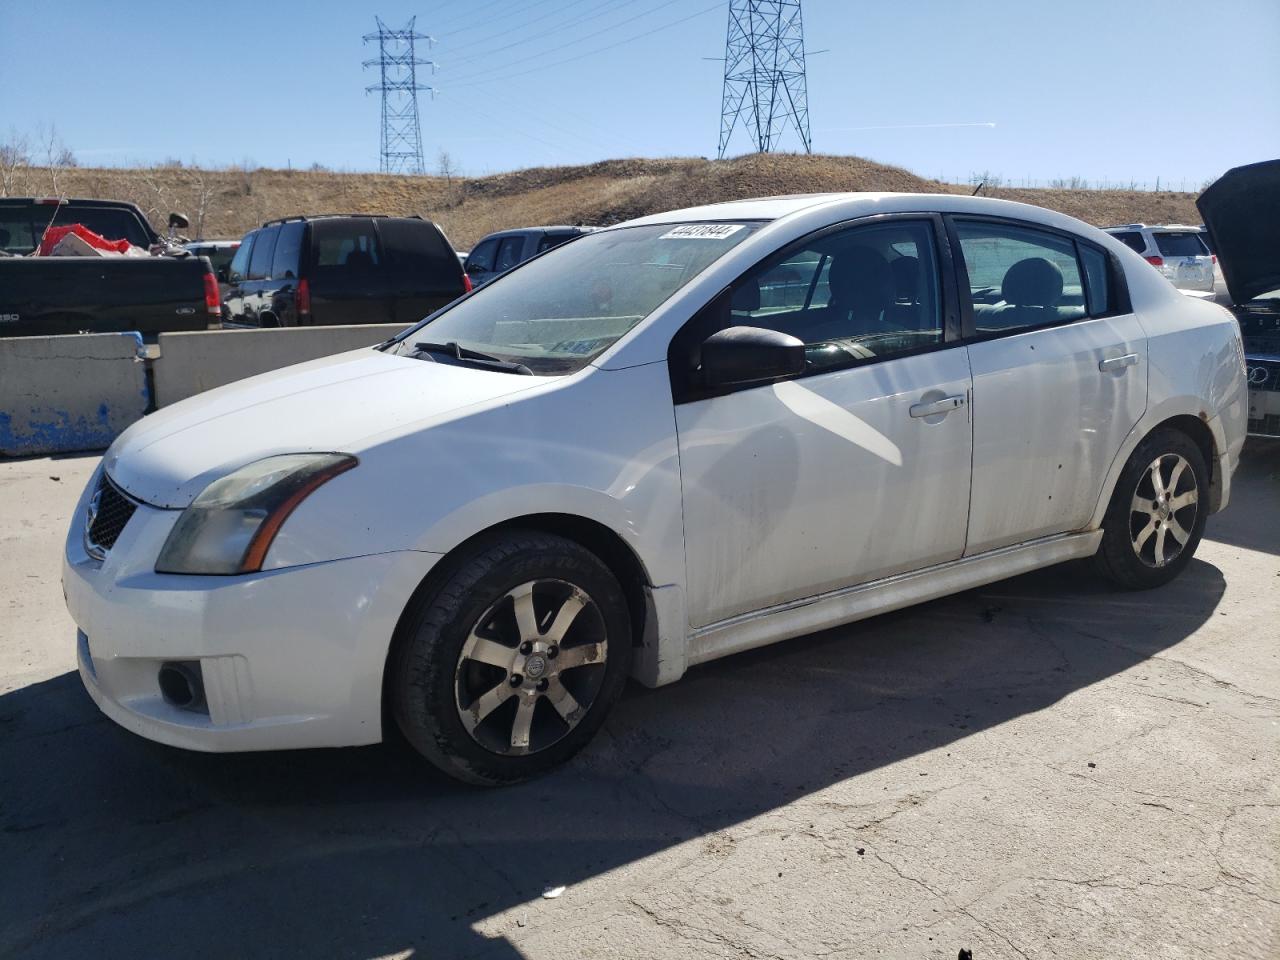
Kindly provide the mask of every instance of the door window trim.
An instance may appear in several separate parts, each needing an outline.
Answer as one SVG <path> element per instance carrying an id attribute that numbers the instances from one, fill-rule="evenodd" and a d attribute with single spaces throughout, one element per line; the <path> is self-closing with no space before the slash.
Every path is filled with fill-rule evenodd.
<path id="1" fill-rule="evenodd" d="M 1010 217 L 981 214 L 944 214 L 943 218 L 950 246 L 958 253 L 954 259 L 954 277 L 959 297 L 960 316 L 963 335 L 960 342 L 967 344 L 977 343 L 1104 318 L 1130 315 L 1133 311 L 1124 270 L 1115 254 L 1101 245 L 1065 229 Z M 978 333 L 974 319 L 971 286 L 960 240 L 955 227 L 957 222 L 980 223 L 1019 228 L 1044 233 L 1072 243 L 1078 272 L 1081 280 L 1085 314 L 1078 318 L 1054 320 L 1039 324 L 983 333 Z M 1107 264 L 1110 308 L 1105 313 L 1090 313 L 1088 290 L 1089 281 L 1080 253 L 1081 246 L 1090 247 L 1104 256 Z"/>
<path id="2" fill-rule="evenodd" d="M 769 253 L 744 270 L 694 313 L 671 338 L 668 348 L 668 368 L 674 405 L 678 405 L 772 385 L 776 383 L 830 374 L 952 348 L 963 344 L 961 304 L 951 237 L 941 213 L 927 210 L 867 215 L 824 226 Z M 688 365 L 674 355 L 688 346 L 683 341 L 688 332 L 701 323 L 707 311 L 715 309 L 737 284 L 766 264 L 775 261 L 779 263 L 833 234 L 857 228 L 897 221 L 927 222 L 932 229 L 939 283 L 940 307 L 943 336 L 941 341 L 882 357 L 856 358 L 810 371 L 753 383 L 707 388 L 698 383 Z M 806 300 L 808 304 L 817 273 Z"/>

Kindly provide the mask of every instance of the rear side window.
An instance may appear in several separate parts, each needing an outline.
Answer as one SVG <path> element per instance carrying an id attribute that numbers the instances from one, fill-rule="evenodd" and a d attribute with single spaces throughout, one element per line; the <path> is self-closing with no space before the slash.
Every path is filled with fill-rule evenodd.
<path id="1" fill-rule="evenodd" d="M 1137 232 L 1123 232 L 1121 233 L 1113 233 L 1112 236 L 1140 254 L 1144 252 L 1146 247 L 1145 241 L 1141 233 Z"/>
<path id="2" fill-rule="evenodd" d="M 1191 232 L 1158 232 L 1153 235 L 1158 249 L 1161 255 L 1167 257 L 1207 256 L 1208 252 L 1198 232 Z"/>
<path id="3" fill-rule="evenodd" d="M 422 220 L 397 218 L 380 220 L 377 225 L 388 269 L 395 279 L 419 287 L 423 285 L 458 287 L 461 282 L 461 272 L 456 255 L 434 223 Z"/>
<path id="4" fill-rule="evenodd" d="M 145 248 L 149 246 L 150 241 L 149 236 L 135 214 L 129 210 L 105 208 L 78 208 L 63 206 L 59 207 L 54 225 L 81 224 L 90 230 L 110 240 L 126 240 L 133 245 Z M 39 222 L 41 218 L 37 215 L 38 229 L 43 229 L 44 224 Z"/>
<path id="5" fill-rule="evenodd" d="M 280 231 L 280 227 L 271 227 L 261 231 L 257 238 L 251 255 L 248 280 L 262 280 L 271 278 L 272 260 L 277 237 Z"/>
<path id="6" fill-rule="evenodd" d="M 238 282 L 247 278 L 249 261 L 258 234 L 256 231 L 247 235 L 240 245 L 232 259 L 229 269 L 229 281 Z"/>
<path id="7" fill-rule="evenodd" d="M 1012 332 L 1081 319 L 1087 315 L 1084 286 L 1072 241 L 1058 235 L 1019 225 L 973 221 L 957 221 L 955 225 L 968 278 L 975 332 L 981 334 Z"/>
<path id="8" fill-rule="evenodd" d="M 318 270 L 330 272 L 339 267 L 344 272 L 370 273 L 379 269 L 383 262 L 382 250 L 372 218 L 336 218 L 312 221 L 312 238 L 314 265 Z"/>
<path id="9" fill-rule="evenodd" d="M 276 241 L 271 270 L 271 276 L 278 279 L 295 278 L 299 275 L 299 261 L 305 226 L 305 221 L 291 221 L 282 225 Z"/>
<path id="10" fill-rule="evenodd" d="M 509 270 L 520 262 L 525 238 L 521 236 L 513 236 L 502 239 L 498 249 L 495 270 L 500 271 Z"/>
<path id="11" fill-rule="evenodd" d="M 1088 313 L 1092 316 L 1104 316 L 1114 312 L 1113 305 L 1113 296 L 1109 277 L 1108 258 L 1104 252 L 1094 247 L 1080 244 L 1079 251 L 1085 274 Z"/>
<path id="12" fill-rule="evenodd" d="M 466 262 L 468 272 L 484 273 L 493 271 L 494 259 L 498 244 L 498 239 L 488 239 L 476 246 L 468 256 Z"/>

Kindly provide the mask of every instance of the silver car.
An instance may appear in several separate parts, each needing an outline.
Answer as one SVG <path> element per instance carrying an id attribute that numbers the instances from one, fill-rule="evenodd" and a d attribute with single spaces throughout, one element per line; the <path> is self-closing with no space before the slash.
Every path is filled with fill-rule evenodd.
<path id="1" fill-rule="evenodd" d="M 1173 225 L 1153 226 L 1142 224 L 1129 224 L 1104 230 L 1139 253 L 1177 288 L 1208 293 L 1214 291 L 1216 257 L 1210 252 L 1199 227 Z"/>

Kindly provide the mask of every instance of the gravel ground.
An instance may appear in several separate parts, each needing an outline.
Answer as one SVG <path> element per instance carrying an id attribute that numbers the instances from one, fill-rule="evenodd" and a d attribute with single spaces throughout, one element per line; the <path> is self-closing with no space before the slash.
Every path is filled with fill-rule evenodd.
<path id="1" fill-rule="evenodd" d="M 228 756 L 189 754 L 134 738 L 97 714 L 74 673 L 74 631 L 59 594 L 58 559 L 67 519 L 95 457 L 0 462 L 0 956 L 549 958 L 828 957 L 993 958 L 1273 958 L 1280 950 L 1280 446 L 1248 450 L 1229 510 L 1212 519 L 1198 558 L 1176 585 L 1142 595 L 1109 592 L 1080 563 L 1050 569 L 916 608 L 697 668 L 672 688 L 629 691 L 596 743 L 568 768 L 520 788 L 476 792 L 438 780 L 400 743 L 352 750 Z"/>

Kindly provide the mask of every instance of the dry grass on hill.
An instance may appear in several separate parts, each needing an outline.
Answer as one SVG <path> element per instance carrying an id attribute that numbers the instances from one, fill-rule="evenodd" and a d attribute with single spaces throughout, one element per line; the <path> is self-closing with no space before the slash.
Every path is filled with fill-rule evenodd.
<path id="1" fill-rule="evenodd" d="M 511 227 L 553 223 L 607 224 L 667 209 L 755 196 L 832 191 L 968 192 L 968 188 L 938 183 L 897 168 L 854 157 L 758 154 L 721 161 L 697 159 L 620 159 L 579 166 L 534 168 L 477 178 L 451 178 L 256 169 L 204 170 L 174 166 L 129 169 L 70 168 L 56 172 L 56 191 L 69 196 L 120 198 L 134 201 L 161 227 L 169 210 L 182 210 L 192 218 L 192 233 L 208 238 L 238 237 L 265 219 L 303 213 L 359 212 L 425 216 L 440 223 L 458 249 L 467 249 L 487 232 Z M 999 189 L 989 195 L 1051 207 L 1100 226 L 1128 221 L 1199 223 L 1192 193 L 1105 190 Z M 15 195 L 53 193 L 51 171 L 30 168 L 15 182 Z"/>

